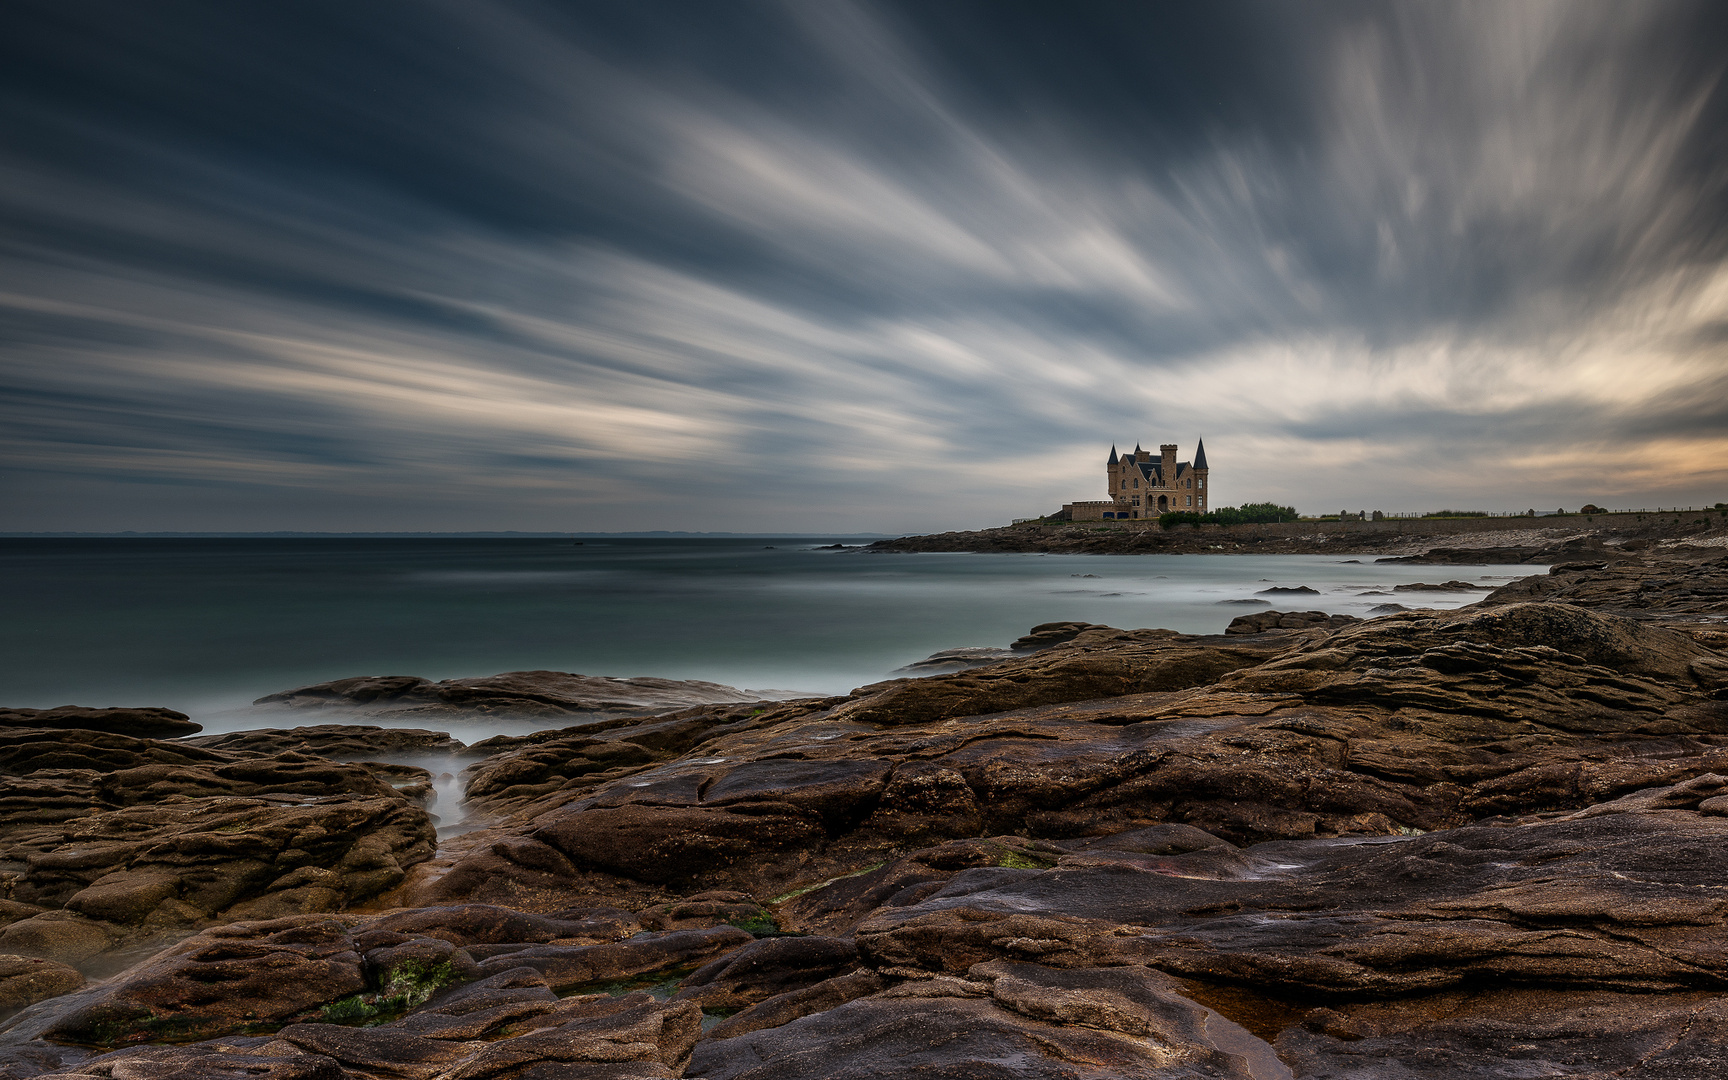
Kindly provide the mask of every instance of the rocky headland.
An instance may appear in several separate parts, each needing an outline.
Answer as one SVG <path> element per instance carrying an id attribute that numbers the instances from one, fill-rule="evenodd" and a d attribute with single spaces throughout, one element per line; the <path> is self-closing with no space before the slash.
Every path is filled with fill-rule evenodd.
<path id="1" fill-rule="evenodd" d="M 1695 1078 L 1728 1075 L 1728 563 L 1720 546 L 1564 537 L 1573 555 L 1455 611 L 1410 610 L 1369 618 L 1255 609 L 1218 636 L 1047 623 L 1005 650 L 966 650 L 839 698 L 641 702 L 654 689 L 567 683 L 547 701 L 537 672 L 447 683 L 348 680 L 290 692 L 281 702 L 339 721 L 377 709 L 506 711 L 511 696 L 572 724 L 463 747 L 441 732 L 333 722 L 287 730 L 173 738 L 115 726 L 128 718 L 9 710 L 0 729 L 0 1070 L 0 1078 L 463 1080 L 913 1078 Z M 409 752 L 460 756 L 468 807 L 486 826 L 438 840 L 426 773 L 388 760 Z"/>
<path id="2" fill-rule="evenodd" d="M 1420 564 L 1551 564 L 1581 559 L 1628 558 L 1683 547 L 1728 548 L 1728 511 L 1714 509 L 1685 512 L 1646 512 L 1539 517 L 1301 521 L 1285 523 L 1159 527 L 1156 521 L 1096 522 L 1030 521 L 991 529 L 911 536 L 873 542 L 862 550 L 873 552 L 957 552 L 1073 554 L 1245 553 L 1250 554 L 1352 554 Z"/>

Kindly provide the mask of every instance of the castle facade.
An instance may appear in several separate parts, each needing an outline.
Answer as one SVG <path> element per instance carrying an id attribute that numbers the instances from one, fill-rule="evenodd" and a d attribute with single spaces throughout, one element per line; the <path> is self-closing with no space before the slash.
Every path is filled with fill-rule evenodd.
<path id="1" fill-rule="evenodd" d="M 1108 500 L 1064 504 L 1063 515 L 1074 521 L 1154 518 L 1169 511 L 1208 512 L 1209 474 L 1203 440 L 1199 440 L 1193 462 L 1177 461 L 1178 445 L 1162 444 L 1156 456 L 1136 446 L 1133 452 L 1119 455 L 1113 445 L 1106 467 Z"/>

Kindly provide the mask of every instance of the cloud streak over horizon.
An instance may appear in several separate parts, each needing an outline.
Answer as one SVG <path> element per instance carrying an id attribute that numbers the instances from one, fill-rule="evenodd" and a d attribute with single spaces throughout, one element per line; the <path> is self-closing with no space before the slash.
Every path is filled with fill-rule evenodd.
<path id="1" fill-rule="evenodd" d="M 983 526 L 1101 494 L 1100 464 L 1111 443 L 1206 440 L 1221 503 L 1272 498 L 1307 510 L 1686 505 L 1728 498 L 1728 16 L 1709 4 L 1224 5 L 1186 12 L 1113 4 L 446 4 L 48 4 L 13 9 L 0 63 L 0 115 L 17 135 L 0 154 L 0 529 L 545 529 L 920 530 Z"/>

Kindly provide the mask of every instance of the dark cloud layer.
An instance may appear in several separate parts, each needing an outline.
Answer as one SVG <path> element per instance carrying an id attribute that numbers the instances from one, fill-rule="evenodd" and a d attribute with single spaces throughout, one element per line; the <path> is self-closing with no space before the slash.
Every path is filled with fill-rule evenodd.
<path id="1" fill-rule="evenodd" d="M 1691 503 L 1726 497 L 1728 379 L 1728 9 L 1709 3 L 1214 4 L 856 3 L 44 3 L 7 4 L 0 21 L 0 528 L 470 529 L 474 528 L 917 529 L 983 524 L 1100 494 L 1097 467 L 1110 442 L 1206 439 L 1222 499 L 1276 498 L 1309 508 Z"/>

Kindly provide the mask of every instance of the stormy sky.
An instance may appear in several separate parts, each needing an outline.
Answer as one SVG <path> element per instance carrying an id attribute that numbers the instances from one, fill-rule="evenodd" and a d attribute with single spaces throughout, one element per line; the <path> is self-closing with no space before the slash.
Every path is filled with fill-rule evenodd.
<path id="1" fill-rule="evenodd" d="M 0 529 L 921 531 L 995 524 L 1101 496 L 1109 446 L 1206 440 L 1217 504 L 1272 499 L 1307 511 L 1682 505 L 1728 500 L 1728 4 L 1651 2 L 1320 3 L 689 2 L 11 0 L 0 14 Z"/>

